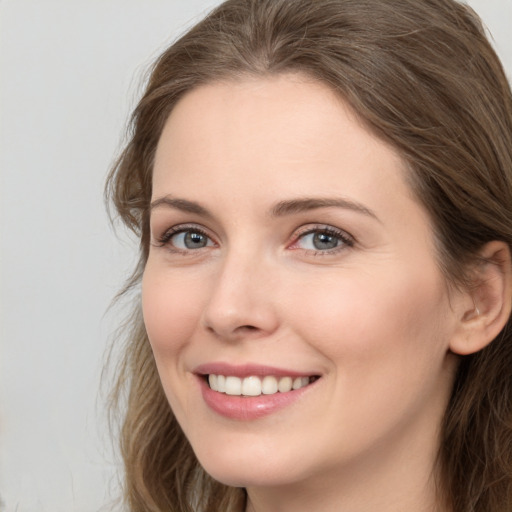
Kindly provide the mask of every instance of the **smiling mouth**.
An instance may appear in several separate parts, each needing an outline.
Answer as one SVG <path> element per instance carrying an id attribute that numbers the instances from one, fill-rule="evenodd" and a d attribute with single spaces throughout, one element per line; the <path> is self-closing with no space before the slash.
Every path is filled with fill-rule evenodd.
<path id="1" fill-rule="evenodd" d="M 319 376 L 313 376 L 293 377 L 289 376 L 277 377 L 269 375 L 264 377 L 250 376 L 243 378 L 232 376 L 210 374 L 205 376 L 211 390 L 233 396 L 257 397 L 263 395 L 273 395 L 279 393 L 285 393 L 300 389 L 318 380 Z"/>

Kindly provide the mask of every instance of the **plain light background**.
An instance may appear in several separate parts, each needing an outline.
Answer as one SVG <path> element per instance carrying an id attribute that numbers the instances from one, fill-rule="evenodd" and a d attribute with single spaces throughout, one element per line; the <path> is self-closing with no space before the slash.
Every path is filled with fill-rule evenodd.
<path id="1" fill-rule="evenodd" d="M 90 512 L 102 509 L 110 510 L 109 500 L 115 496 L 118 467 L 112 455 L 98 391 L 103 357 L 110 337 L 119 319 L 105 311 L 133 265 L 137 245 L 125 235 L 115 236 L 107 220 L 102 195 L 105 176 L 122 143 L 127 118 L 139 94 L 144 70 L 165 46 L 219 1 L 213 0 L 0 0 L 0 425 L 0 512 Z M 512 0 L 471 0 L 472 5 L 492 32 L 498 52 L 512 76 Z"/>

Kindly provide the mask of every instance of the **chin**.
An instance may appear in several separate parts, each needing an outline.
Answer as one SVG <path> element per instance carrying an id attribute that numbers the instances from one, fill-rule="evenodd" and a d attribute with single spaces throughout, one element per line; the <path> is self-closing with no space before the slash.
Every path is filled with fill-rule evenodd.
<path id="1" fill-rule="evenodd" d="M 209 458 L 199 458 L 199 462 L 208 474 L 216 480 L 225 485 L 235 487 L 264 487 L 286 485 L 301 479 L 297 471 L 297 460 L 291 466 L 273 457 L 266 456 L 260 457 L 246 456 L 248 457 L 233 456 Z M 295 466 L 295 471 L 289 471 Z"/>
<path id="2" fill-rule="evenodd" d="M 248 467 L 239 471 L 235 470 L 231 467 L 223 469 L 218 467 L 208 468 L 203 466 L 208 474 L 217 481 L 225 485 L 233 487 L 271 487 L 285 485 L 292 483 L 289 478 L 283 478 L 283 474 L 278 475 L 265 470 L 265 468 L 254 468 Z"/>

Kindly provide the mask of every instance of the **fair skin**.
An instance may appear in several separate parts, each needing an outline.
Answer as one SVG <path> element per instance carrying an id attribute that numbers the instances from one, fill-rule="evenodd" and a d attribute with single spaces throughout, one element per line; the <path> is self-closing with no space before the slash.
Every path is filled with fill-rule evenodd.
<path id="1" fill-rule="evenodd" d="M 151 219 L 151 246 L 143 280 L 143 308 L 146 327 L 167 399 L 204 469 L 221 482 L 248 489 L 248 512 L 298 512 L 316 510 L 327 512 L 397 512 L 447 510 L 436 502 L 433 476 L 441 420 L 450 392 L 457 363 L 451 349 L 469 338 L 462 324 L 472 317 L 473 297 L 448 285 L 437 264 L 432 228 L 425 210 L 414 197 L 404 179 L 407 170 L 398 153 L 367 131 L 348 107 L 325 86 L 298 75 L 251 79 L 205 85 L 188 93 L 173 110 L 162 133 L 155 158 Z M 242 397 L 209 390 L 206 373 L 214 372 L 236 377 L 284 375 L 307 378 L 301 389 L 254 397 Z M 284 397 L 277 407 L 276 396 Z"/>

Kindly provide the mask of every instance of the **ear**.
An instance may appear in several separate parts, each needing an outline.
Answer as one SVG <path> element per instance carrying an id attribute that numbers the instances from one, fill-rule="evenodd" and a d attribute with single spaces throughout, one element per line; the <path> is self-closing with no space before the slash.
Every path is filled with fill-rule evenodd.
<path id="1" fill-rule="evenodd" d="M 512 267 L 510 250 L 506 242 L 494 241 L 486 244 L 479 253 L 479 260 L 474 269 L 471 288 L 462 293 L 466 296 L 461 304 L 458 328 L 450 343 L 451 352 L 462 355 L 467 355 L 481 350 L 495 339 L 504 327 L 511 315 L 512 303 Z"/>

